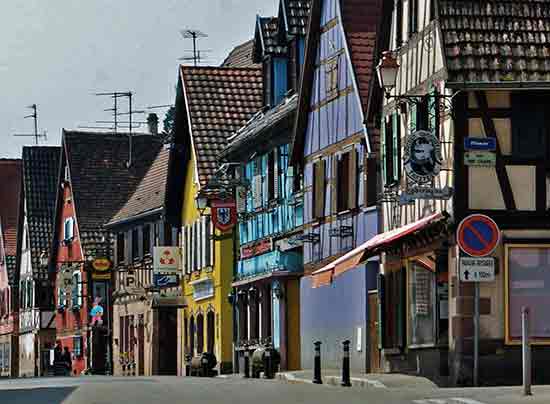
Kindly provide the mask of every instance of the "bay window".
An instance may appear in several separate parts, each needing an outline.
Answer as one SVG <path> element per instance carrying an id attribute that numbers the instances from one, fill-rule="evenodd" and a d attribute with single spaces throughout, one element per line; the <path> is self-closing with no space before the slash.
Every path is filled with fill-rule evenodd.
<path id="1" fill-rule="evenodd" d="M 408 274 L 408 290 L 409 302 L 408 306 L 409 330 L 409 345 L 418 345 L 435 344 L 437 331 L 436 322 L 437 315 L 436 300 L 436 279 L 435 272 L 413 261 L 410 266 Z"/>

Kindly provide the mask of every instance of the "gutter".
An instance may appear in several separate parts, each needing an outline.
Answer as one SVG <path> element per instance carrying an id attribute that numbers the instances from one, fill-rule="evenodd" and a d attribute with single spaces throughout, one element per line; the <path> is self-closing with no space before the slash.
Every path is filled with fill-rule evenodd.
<path id="1" fill-rule="evenodd" d="M 164 207 L 160 207 L 152 210 L 147 211 L 131 217 L 114 221 L 108 223 L 103 226 L 106 229 L 110 229 L 117 226 L 127 224 L 137 220 L 142 219 L 146 217 L 151 216 L 155 214 L 164 214 Z"/>

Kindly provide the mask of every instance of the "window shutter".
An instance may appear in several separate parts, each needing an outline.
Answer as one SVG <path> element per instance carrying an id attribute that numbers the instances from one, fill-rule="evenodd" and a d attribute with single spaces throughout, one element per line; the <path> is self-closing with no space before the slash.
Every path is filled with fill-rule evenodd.
<path id="1" fill-rule="evenodd" d="M 364 206 L 372 206 L 376 205 L 377 199 L 377 162 L 375 158 L 368 158 L 368 156 L 365 152 L 364 159 L 364 173 L 365 177 L 364 192 Z"/>
<path id="2" fill-rule="evenodd" d="M 188 224 L 185 228 L 186 240 L 186 244 L 187 258 L 186 256 L 187 262 L 186 261 L 187 268 L 187 273 L 191 273 L 192 271 L 192 261 L 191 240 L 191 228 Z"/>
<path id="3" fill-rule="evenodd" d="M 331 192 L 331 214 L 336 214 L 338 211 L 338 202 L 339 172 L 339 165 L 341 157 L 340 155 L 333 155 L 331 162 L 332 163 L 331 170 L 332 183 Z"/>
<path id="4" fill-rule="evenodd" d="M 262 207 L 262 179 L 261 175 L 258 174 L 254 176 L 253 183 L 254 183 L 253 188 L 253 200 L 254 206 L 252 208 L 257 209 Z"/>
<path id="5" fill-rule="evenodd" d="M 246 188 L 243 186 L 240 186 L 236 187 L 236 203 L 237 213 L 244 213 L 246 210 Z"/>
<path id="6" fill-rule="evenodd" d="M 273 152 L 273 157 L 272 157 L 274 161 L 273 164 L 273 175 L 274 199 L 278 199 L 279 197 L 279 157 L 278 148 L 275 148 Z"/>
<path id="7" fill-rule="evenodd" d="M 191 227 L 190 231 L 191 251 L 191 265 L 192 271 L 196 271 L 196 256 L 197 258 L 196 250 L 197 252 L 196 247 L 195 226 L 195 222 L 193 222 L 190 227 Z"/>
<path id="8" fill-rule="evenodd" d="M 358 184 L 357 179 L 358 175 L 357 158 L 357 151 L 354 147 L 350 152 L 349 161 L 349 168 L 348 173 L 349 179 L 348 208 L 351 209 L 355 209 L 357 206 L 357 188 Z"/>
<path id="9" fill-rule="evenodd" d="M 401 168 L 400 132 L 400 122 L 399 115 L 397 112 L 392 115 L 392 124 L 393 160 L 393 179 L 397 184 L 400 180 Z"/>
<path id="10" fill-rule="evenodd" d="M 314 177 L 313 181 L 314 185 L 313 194 L 313 208 L 314 218 L 320 218 L 324 216 L 325 194 L 325 186 L 326 164 L 326 160 L 320 160 L 314 164 Z"/>
<path id="11" fill-rule="evenodd" d="M 386 159 L 387 159 L 386 153 L 385 138 L 386 134 L 385 133 L 385 129 L 386 123 L 385 118 L 382 118 L 382 121 L 380 129 L 381 129 L 381 134 L 380 138 L 381 146 L 381 167 L 383 183 L 387 183 L 387 176 L 386 178 L 387 172 L 387 163 Z"/>
<path id="12" fill-rule="evenodd" d="M 213 267 L 213 245 L 214 241 L 211 238 L 213 231 L 212 227 L 212 223 L 209 216 L 205 216 L 205 221 L 205 266 Z"/>
<path id="13" fill-rule="evenodd" d="M 208 247 L 207 242 L 206 220 L 206 216 L 202 216 L 201 219 L 201 267 L 206 267 L 208 264 L 206 259 L 207 257 L 207 253 L 206 251 Z"/>

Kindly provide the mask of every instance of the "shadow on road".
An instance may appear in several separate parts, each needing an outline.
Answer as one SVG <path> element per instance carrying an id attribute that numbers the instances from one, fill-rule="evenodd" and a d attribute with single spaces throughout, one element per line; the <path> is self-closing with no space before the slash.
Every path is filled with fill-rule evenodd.
<path id="1" fill-rule="evenodd" d="M 18 390 L 4 390 L 0 391 L 0 403 L 5 404 L 60 404 L 78 387 L 53 387 L 51 388 L 39 388 L 27 390 L 20 389 Z"/>

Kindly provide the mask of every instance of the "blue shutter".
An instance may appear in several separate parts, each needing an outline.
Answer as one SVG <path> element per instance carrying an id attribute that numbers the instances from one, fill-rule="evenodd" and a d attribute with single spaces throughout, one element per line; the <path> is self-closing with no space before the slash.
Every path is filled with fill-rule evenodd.
<path id="1" fill-rule="evenodd" d="M 386 184 L 387 180 L 387 163 L 386 158 L 387 160 L 386 151 L 386 140 L 385 142 L 386 134 L 386 130 L 385 125 L 386 127 L 386 121 L 384 117 L 382 118 L 381 127 L 381 134 L 380 138 L 381 146 L 381 163 L 382 176 L 383 184 Z"/>
<path id="2" fill-rule="evenodd" d="M 396 111 L 392 116 L 392 136 L 393 148 L 392 146 L 393 154 L 393 179 L 395 182 L 399 182 L 400 176 L 400 161 L 401 157 L 400 148 L 400 123 L 399 116 Z"/>
<path id="3" fill-rule="evenodd" d="M 274 73 L 273 82 L 274 86 L 273 97 L 273 106 L 277 105 L 284 97 L 288 89 L 288 75 L 287 60 L 284 58 L 274 58 L 273 61 Z"/>

